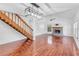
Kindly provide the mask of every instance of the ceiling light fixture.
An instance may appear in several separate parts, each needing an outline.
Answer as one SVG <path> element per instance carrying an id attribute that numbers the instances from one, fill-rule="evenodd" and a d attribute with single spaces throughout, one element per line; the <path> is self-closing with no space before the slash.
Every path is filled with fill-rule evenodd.
<path id="1" fill-rule="evenodd" d="M 25 16 L 30 16 L 28 15 L 32 16 L 39 17 L 43 16 L 43 14 L 36 10 L 32 7 L 27 6 L 29 7 L 25 8 L 24 13 Z"/>

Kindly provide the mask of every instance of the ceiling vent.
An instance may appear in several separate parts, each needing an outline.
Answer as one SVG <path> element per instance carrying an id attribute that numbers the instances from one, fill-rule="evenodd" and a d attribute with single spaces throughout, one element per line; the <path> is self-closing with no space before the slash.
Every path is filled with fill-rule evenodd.
<path id="1" fill-rule="evenodd" d="M 35 3 L 30 3 L 37 8 L 41 7 Z"/>
<path id="2" fill-rule="evenodd" d="M 52 21 L 56 19 L 57 18 L 54 18 L 52 19 L 49 20 Z"/>

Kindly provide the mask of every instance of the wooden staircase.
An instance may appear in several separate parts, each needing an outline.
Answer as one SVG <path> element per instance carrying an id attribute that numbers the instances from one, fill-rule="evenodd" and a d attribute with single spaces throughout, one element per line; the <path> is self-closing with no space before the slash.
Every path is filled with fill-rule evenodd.
<path id="1" fill-rule="evenodd" d="M 25 36 L 29 39 L 32 40 L 33 38 L 32 34 L 33 30 L 30 25 L 27 24 L 18 14 L 14 13 L 12 13 L 4 11 L 1 10 L 0 13 L 0 20 L 4 21 L 6 23 L 12 27 L 19 32 Z"/>

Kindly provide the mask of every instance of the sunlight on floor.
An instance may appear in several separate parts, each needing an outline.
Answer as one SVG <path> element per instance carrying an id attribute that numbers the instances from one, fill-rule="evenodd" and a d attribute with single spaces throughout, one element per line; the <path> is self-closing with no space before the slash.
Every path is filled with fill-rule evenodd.
<path id="1" fill-rule="evenodd" d="M 53 43 L 52 40 L 52 36 L 48 36 L 48 44 L 52 44 Z"/>

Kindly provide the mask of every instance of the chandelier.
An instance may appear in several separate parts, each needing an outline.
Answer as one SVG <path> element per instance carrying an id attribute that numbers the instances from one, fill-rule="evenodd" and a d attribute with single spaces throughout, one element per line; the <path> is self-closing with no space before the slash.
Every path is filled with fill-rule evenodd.
<path id="1" fill-rule="evenodd" d="M 38 11 L 39 9 L 36 10 L 32 7 L 27 6 L 29 7 L 25 8 L 24 13 L 25 16 L 34 16 L 39 18 L 43 16 L 43 14 Z"/>

